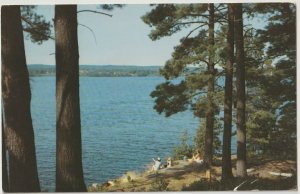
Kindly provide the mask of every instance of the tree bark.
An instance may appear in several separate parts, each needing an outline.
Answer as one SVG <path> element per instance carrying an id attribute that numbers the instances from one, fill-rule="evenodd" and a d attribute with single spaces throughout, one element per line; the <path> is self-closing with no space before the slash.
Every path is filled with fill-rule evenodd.
<path id="1" fill-rule="evenodd" d="M 22 30 L 19 6 L 2 6 L 1 17 L 1 25 L 2 31 L 1 35 L 2 47 L 2 99 L 4 123 L 5 123 L 4 134 L 6 142 L 6 147 L 9 154 L 9 186 L 10 192 L 39 192 L 40 188 L 37 170 L 35 147 L 34 140 L 34 134 L 30 110 L 31 92 L 30 94 L 29 76 L 26 63 L 23 34 Z"/>
<path id="2" fill-rule="evenodd" d="M 213 164 L 212 163 L 213 153 L 213 139 L 214 121 L 214 117 L 215 107 L 213 98 L 214 92 L 215 73 L 214 62 L 214 48 L 213 50 L 214 44 L 214 4 L 212 3 L 210 4 L 209 5 L 209 26 L 208 30 L 209 54 L 209 60 L 207 68 L 207 70 L 210 76 L 208 82 L 208 91 L 207 95 L 208 103 L 206 114 L 206 124 L 205 141 L 205 145 L 204 162 L 209 165 Z"/>
<path id="3" fill-rule="evenodd" d="M 245 74 L 244 53 L 244 49 L 243 28 L 242 5 L 243 4 L 235 4 L 235 22 L 236 44 L 236 65 L 237 63 L 236 72 L 236 78 L 237 100 L 237 177 L 243 177 L 247 176 L 246 167 L 246 138 L 245 115 L 245 105 L 246 107 L 245 98 Z"/>
<path id="4" fill-rule="evenodd" d="M 8 181 L 7 163 L 7 159 L 6 158 L 7 152 L 5 140 L 4 131 L 4 124 L 3 115 L 2 118 L 2 188 L 4 192 L 9 192 Z"/>
<path id="5" fill-rule="evenodd" d="M 225 84 L 224 107 L 224 131 L 223 136 L 222 159 L 222 178 L 223 180 L 232 178 L 233 177 L 232 173 L 231 154 L 231 145 L 232 123 L 232 92 L 233 88 L 232 84 L 233 76 L 234 51 L 234 5 L 232 4 L 228 4 L 228 20 L 227 43 L 227 58 L 225 70 Z"/>
<path id="6" fill-rule="evenodd" d="M 56 192 L 83 192 L 87 191 L 84 183 L 82 162 L 81 133 L 80 111 L 79 88 L 79 55 L 78 46 L 77 23 L 77 5 L 55 5 L 55 33 L 56 55 L 56 119 L 57 139 L 56 162 Z"/>

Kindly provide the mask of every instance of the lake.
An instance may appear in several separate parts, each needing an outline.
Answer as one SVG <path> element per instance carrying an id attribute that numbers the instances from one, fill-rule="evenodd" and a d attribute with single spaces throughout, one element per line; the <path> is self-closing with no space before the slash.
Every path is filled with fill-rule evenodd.
<path id="1" fill-rule="evenodd" d="M 154 104 L 154 100 L 149 95 L 155 88 L 155 86 L 163 81 L 163 77 L 80 77 L 80 95 L 83 162 L 84 176 L 86 185 L 93 183 L 100 183 L 120 176 L 124 173 L 131 170 L 143 170 L 147 164 L 151 163 L 153 157 L 160 157 L 164 159 L 170 155 L 174 146 L 179 144 L 180 137 L 184 129 L 187 129 L 190 137 L 194 136 L 196 130 L 199 125 L 199 120 L 193 116 L 192 112 L 179 113 L 168 118 L 158 114 L 153 108 Z M 55 185 L 56 130 L 55 91 L 55 77 L 31 77 L 30 79 L 32 94 L 31 109 L 35 138 L 39 177 L 42 191 L 55 191 Z"/>

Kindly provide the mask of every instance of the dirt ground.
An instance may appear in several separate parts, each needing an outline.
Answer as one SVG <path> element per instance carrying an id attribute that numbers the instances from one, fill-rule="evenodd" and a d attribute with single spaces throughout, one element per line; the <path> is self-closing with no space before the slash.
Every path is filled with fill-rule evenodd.
<path id="1" fill-rule="evenodd" d="M 209 171 L 204 165 L 192 163 L 185 161 L 174 161 L 174 165 L 169 168 L 161 169 L 157 172 L 151 172 L 147 171 L 142 173 L 129 172 L 117 179 L 108 181 L 107 183 L 101 184 L 94 184 L 88 187 L 88 191 L 93 192 L 109 192 L 118 191 L 131 192 L 154 191 L 181 191 L 199 181 L 206 181 L 210 183 L 213 181 L 217 182 L 221 180 L 221 161 L 218 157 Z M 287 184 L 283 182 L 293 176 L 296 181 L 296 162 L 289 160 L 280 161 L 278 160 L 258 160 L 256 159 L 248 162 L 248 167 L 247 171 L 248 177 L 251 177 L 252 183 L 259 181 L 264 180 L 264 184 L 267 183 L 270 185 L 275 184 Z M 297 190 L 296 182 L 284 187 L 274 187 L 274 190 L 282 188 L 290 190 Z M 235 177 L 236 170 L 234 165 L 236 160 L 235 156 L 233 156 L 233 174 Z M 249 187 L 247 188 L 251 190 L 256 190 L 255 185 L 253 188 Z M 193 186 L 194 187 L 189 187 L 193 190 L 198 188 Z M 277 181 L 275 182 L 269 182 L 271 181 Z"/>

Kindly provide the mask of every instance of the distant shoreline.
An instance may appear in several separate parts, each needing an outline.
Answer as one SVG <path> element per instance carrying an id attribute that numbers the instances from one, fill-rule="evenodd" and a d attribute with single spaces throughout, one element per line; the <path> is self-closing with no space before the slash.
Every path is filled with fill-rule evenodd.
<path id="1" fill-rule="evenodd" d="M 88 77 L 157 77 L 161 76 L 159 73 L 159 69 L 163 66 L 141 66 L 121 65 L 80 65 L 79 68 L 79 76 Z M 56 70 L 54 65 L 34 64 L 29 64 L 28 69 L 30 77 L 49 76 L 55 76 Z"/>
<path id="2" fill-rule="evenodd" d="M 99 77 L 104 78 L 119 78 L 117 77 L 121 78 L 121 77 L 125 78 L 128 77 L 126 78 L 141 77 L 159 77 L 163 78 L 163 76 L 156 75 L 150 76 L 95 76 L 83 75 L 79 75 L 79 77 L 92 77 L 96 78 L 97 77 L 101 78 Z M 43 74 L 39 75 L 31 75 L 28 77 L 54 77 L 57 75 L 53 74 L 54 75 L 50 74 L 52 75 L 48 74 L 50 75 L 46 74 Z"/>

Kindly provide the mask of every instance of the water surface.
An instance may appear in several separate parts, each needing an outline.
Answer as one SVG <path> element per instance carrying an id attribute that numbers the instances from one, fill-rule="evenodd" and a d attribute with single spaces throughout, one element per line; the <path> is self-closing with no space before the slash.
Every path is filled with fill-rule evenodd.
<path id="1" fill-rule="evenodd" d="M 154 100 L 148 95 L 154 90 L 156 85 L 164 81 L 159 77 L 80 77 L 80 93 L 83 159 L 84 177 L 87 185 L 97 182 L 103 182 L 109 179 L 115 178 L 130 170 L 141 170 L 152 161 L 152 157 L 159 157 L 164 158 L 170 155 L 174 146 L 178 144 L 180 136 L 183 130 L 187 129 L 190 136 L 194 135 L 199 124 L 198 119 L 190 112 L 179 113 L 171 117 L 167 118 L 159 114 L 153 110 Z M 55 143 L 56 139 L 55 124 L 55 77 L 31 77 L 32 99 L 32 116 L 35 135 L 39 176 L 42 190 L 54 191 L 55 187 Z"/>

